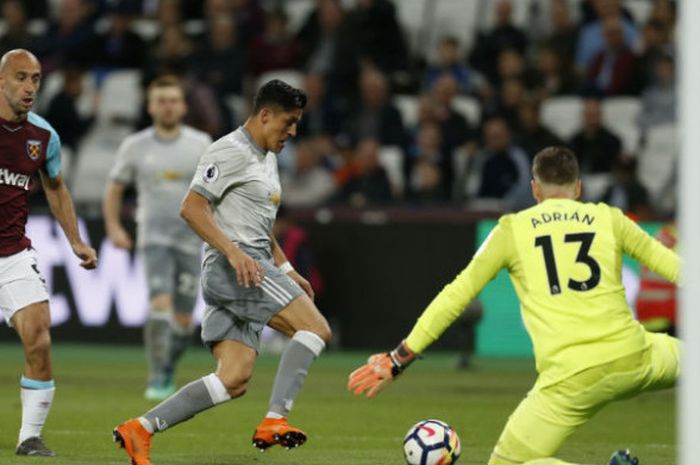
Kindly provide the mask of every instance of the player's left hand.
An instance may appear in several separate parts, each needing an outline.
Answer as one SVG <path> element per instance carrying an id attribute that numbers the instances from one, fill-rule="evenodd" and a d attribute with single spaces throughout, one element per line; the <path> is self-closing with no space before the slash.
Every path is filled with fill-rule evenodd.
<path id="1" fill-rule="evenodd" d="M 75 255 L 82 260 L 80 266 L 86 269 L 92 269 L 96 268 L 97 264 L 97 255 L 95 249 L 86 244 L 82 242 L 79 242 L 72 244 L 72 249 Z"/>
<path id="2" fill-rule="evenodd" d="M 300 286 L 313 301 L 315 297 L 314 291 L 308 280 L 307 280 L 297 272 L 293 270 L 288 273 L 288 276 Z"/>
<path id="3" fill-rule="evenodd" d="M 389 353 L 379 353 L 370 356 L 367 363 L 354 371 L 349 375 L 348 384 L 348 390 L 353 391 L 353 394 L 358 396 L 367 391 L 367 398 L 374 398 L 386 385 L 394 379 L 393 368 L 393 363 Z"/>
<path id="4" fill-rule="evenodd" d="M 390 352 L 375 354 L 371 356 L 366 364 L 352 372 L 349 377 L 348 384 L 348 389 L 352 391 L 356 395 L 360 395 L 367 390 L 367 398 L 373 398 L 390 382 L 401 373 L 419 357 L 409 348 L 404 339 L 395 349 Z"/>

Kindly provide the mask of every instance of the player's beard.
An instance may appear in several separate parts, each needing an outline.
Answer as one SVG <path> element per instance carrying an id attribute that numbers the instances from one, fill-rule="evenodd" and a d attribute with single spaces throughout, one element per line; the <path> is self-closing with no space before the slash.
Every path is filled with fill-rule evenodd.
<path id="1" fill-rule="evenodd" d="M 10 107 L 15 115 L 15 121 L 22 121 L 26 119 L 28 114 L 31 110 L 31 106 L 27 107 L 24 104 L 23 106 L 21 100 L 17 103 L 10 103 Z"/>
<path id="2" fill-rule="evenodd" d="M 174 119 L 170 121 L 168 120 L 164 120 L 159 121 L 158 125 L 164 130 L 168 131 L 172 131 L 176 129 L 181 123 L 181 121 L 177 119 Z"/>

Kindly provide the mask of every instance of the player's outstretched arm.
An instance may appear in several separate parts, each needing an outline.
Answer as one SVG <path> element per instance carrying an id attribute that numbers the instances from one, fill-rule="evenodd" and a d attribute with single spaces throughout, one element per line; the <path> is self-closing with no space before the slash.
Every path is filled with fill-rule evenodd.
<path id="1" fill-rule="evenodd" d="M 392 381 L 410 365 L 417 357 L 415 353 L 409 349 L 404 339 L 395 349 L 390 352 L 380 353 L 370 356 L 366 364 L 352 372 L 349 376 L 348 385 L 348 389 L 356 395 L 361 395 L 366 391 L 367 398 L 374 398 L 388 383 Z"/>
<path id="2" fill-rule="evenodd" d="M 42 184 L 51 212 L 61 226 L 72 248 L 75 255 L 81 259 L 80 265 L 86 269 L 94 269 L 97 264 L 97 258 L 96 251 L 91 247 L 82 241 L 79 234 L 73 201 L 61 175 L 58 175 L 52 178 L 45 173 L 40 171 L 40 176 Z"/>

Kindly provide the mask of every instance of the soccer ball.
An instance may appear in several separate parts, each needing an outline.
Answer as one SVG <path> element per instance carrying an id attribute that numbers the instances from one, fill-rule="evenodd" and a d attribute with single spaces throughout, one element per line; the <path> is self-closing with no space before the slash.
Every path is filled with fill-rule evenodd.
<path id="1" fill-rule="evenodd" d="M 419 422 L 410 428 L 403 441 L 404 455 L 408 465 L 448 465 L 453 464 L 458 460 L 461 451 L 459 438 L 454 429 L 444 422 L 433 419 L 427 419 Z"/>

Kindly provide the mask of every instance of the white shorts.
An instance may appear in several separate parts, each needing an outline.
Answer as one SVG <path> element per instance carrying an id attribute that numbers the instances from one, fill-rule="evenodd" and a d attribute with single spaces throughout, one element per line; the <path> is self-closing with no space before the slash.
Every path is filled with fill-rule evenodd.
<path id="1" fill-rule="evenodd" d="M 41 275 L 37 266 L 36 254 L 33 249 L 27 249 L 13 255 L 5 257 L 0 257 L 0 309 L 8 325 L 11 326 L 11 317 L 19 310 L 31 304 L 48 300 L 49 296 L 45 281 Z"/>

